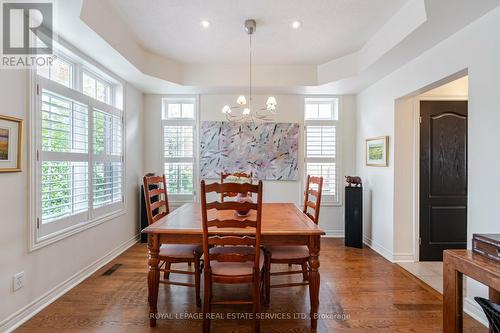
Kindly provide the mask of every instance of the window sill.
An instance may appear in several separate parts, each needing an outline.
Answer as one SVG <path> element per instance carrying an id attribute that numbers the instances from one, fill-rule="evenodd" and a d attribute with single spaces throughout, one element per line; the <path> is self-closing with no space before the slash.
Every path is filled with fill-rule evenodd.
<path id="1" fill-rule="evenodd" d="M 32 231 L 33 236 L 30 243 L 29 248 L 29 252 L 32 252 L 59 241 L 76 234 L 91 228 L 99 225 L 103 223 L 119 217 L 125 215 L 126 211 L 124 207 L 122 209 L 112 212 L 100 217 L 93 220 L 87 222 L 83 222 L 59 231 L 59 232 L 38 238 L 37 234 L 38 230 L 32 223 L 33 233 Z"/>

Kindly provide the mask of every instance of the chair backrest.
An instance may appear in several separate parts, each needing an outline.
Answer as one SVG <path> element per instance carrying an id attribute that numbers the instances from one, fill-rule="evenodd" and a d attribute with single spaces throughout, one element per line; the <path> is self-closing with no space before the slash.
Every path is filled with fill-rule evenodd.
<path id="1" fill-rule="evenodd" d="M 230 176 L 249 179 L 248 183 L 252 184 L 253 174 L 253 172 L 248 173 L 242 172 L 236 172 L 234 173 L 221 173 L 220 176 L 220 184 L 225 183 L 226 178 L 230 177 Z M 237 193 L 231 192 L 225 192 L 227 193 L 222 193 L 220 194 L 221 198 L 221 202 L 224 202 L 224 198 L 227 197 L 234 197 L 238 194 Z"/>
<path id="2" fill-rule="evenodd" d="M 231 183 L 221 183 L 205 184 L 205 181 L 201 181 L 201 206 L 203 233 L 203 246 L 205 263 L 206 267 L 210 269 L 210 260 L 215 260 L 221 262 L 242 262 L 253 261 L 256 269 L 259 267 L 260 254 L 261 232 L 262 194 L 263 185 L 261 180 L 258 185 Z M 213 202 L 207 203 L 206 194 L 212 192 L 221 193 L 228 192 L 243 193 L 247 192 L 257 194 L 257 203 L 229 201 L 230 202 Z M 256 249 L 249 254 L 233 253 L 226 252 L 214 254 L 210 253 L 209 249 L 214 246 L 251 246 Z M 240 218 L 235 215 L 237 211 L 249 211 L 256 211 L 248 216 L 255 216 L 254 220 L 247 217 Z M 225 229 L 231 229 L 229 233 L 220 233 Z M 209 212 L 213 218 L 209 220 Z"/>
<path id="3" fill-rule="evenodd" d="M 305 195 L 303 212 L 317 225 L 319 221 L 319 216 L 321 200 L 322 191 L 323 183 L 323 177 L 319 177 L 313 176 L 308 175 L 307 177 Z M 316 198 L 314 202 L 310 200 L 310 196 L 314 196 Z M 313 210 L 313 214 L 309 213 L 308 208 L 310 208 Z"/>
<path id="4" fill-rule="evenodd" d="M 146 200 L 146 208 L 148 220 L 148 223 L 151 224 L 156 222 L 165 216 L 169 214 L 168 194 L 166 184 L 165 175 L 161 176 L 156 176 L 151 174 L 147 174 L 143 179 L 145 202 Z"/>

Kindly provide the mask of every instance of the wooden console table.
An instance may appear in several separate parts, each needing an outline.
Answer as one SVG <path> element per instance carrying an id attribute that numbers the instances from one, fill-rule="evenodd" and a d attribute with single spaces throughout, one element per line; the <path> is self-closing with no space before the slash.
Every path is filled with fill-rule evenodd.
<path id="1" fill-rule="evenodd" d="M 444 303 L 443 316 L 443 329 L 444 333 L 457 333 L 463 331 L 463 275 L 469 276 L 475 280 L 489 286 L 489 296 L 490 300 L 496 303 L 500 303 L 500 264 L 476 254 L 469 250 L 444 250 L 444 292 L 443 299 Z"/>

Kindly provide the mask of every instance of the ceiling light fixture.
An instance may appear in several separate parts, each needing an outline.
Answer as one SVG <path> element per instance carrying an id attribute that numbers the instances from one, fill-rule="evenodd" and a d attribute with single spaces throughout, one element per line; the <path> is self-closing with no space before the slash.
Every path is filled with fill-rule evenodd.
<path id="1" fill-rule="evenodd" d="M 300 28 L 302 24 L 301 22 L 296 20 L 297 21 L 293 21 L 291 24 L 291 27 L 296 30 Z"/>
<path id="2" fill-rule="evenodd" d="M 207 20 L 202 20 L 200 23 L 201 27 L 205 29 L 208 29 L 210 27 L 211 23 Z"/>
<path id="3" fill-rule="evenodd" d="M 244 95 L 240 95 L 237 99 L 236 106 L 230 107 L 229 105 L 225 105 L 222 109 L 222 113 L 224 113 L 229 121 L 241 122 L 252 121 L 269 121 L 271 120 L 270 116 L 276 113 L 277 99 L 273 96 L 268 97 L 265 107 L 254 109 L 252 106 L 252 36 L 256 29 L 256 21 L 252 19 L 247 19 L 244 24 L 245 30 L 249 36 L 249 49 L 250 53 L 249 62 L 249 98 L 248 102 Z"/>

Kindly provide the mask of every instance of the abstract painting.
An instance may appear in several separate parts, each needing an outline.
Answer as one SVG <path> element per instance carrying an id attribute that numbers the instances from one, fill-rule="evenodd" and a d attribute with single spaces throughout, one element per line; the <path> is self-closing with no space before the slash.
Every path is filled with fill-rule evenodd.
<path id="1" fill-rule="evenodd" d="M 0 128 L 0 160 L 4 161 L 9 160 L 9 132 L 10 132 L 8 128 Z"/>
<path id="2" fill-rule="evenodd" d="M 206 121 L 201 124 L 200 151 L 200 169 L 201 177 L 207 179 L 218 179 L 221 172 L 229 173 L 238 172 L 253 172 L 254 180 L 297 180 L 298 174 L 298 160 L 299 124 L 293 123 L 238 123 Z"/>

